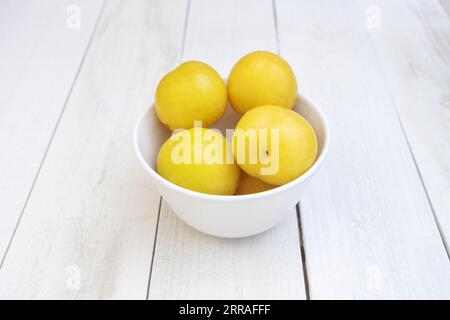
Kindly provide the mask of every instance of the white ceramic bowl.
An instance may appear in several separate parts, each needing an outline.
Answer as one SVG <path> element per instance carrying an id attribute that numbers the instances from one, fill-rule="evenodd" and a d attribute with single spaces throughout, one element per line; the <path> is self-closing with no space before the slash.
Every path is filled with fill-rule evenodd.
<path id="1" fill-rule="evenodd" d="M 308 101 L 299 94 L 294 110 L 308 120 L 314 129 L 318 140 L 318 158 L 312 167 L 303 175 L 289 183 L 271 190 L 255 194 L 234 196 L 209 195 L 189 190 L 174 184 L 160 176 L 156 171 L 156 159 L 160 147 L 170 135 L 170 131 L 163 125 L 159 121 L 155 114 L 153 105 L 143 113 L 137 122 L 134 131 L 134 146 L 136 154 L 152 181 L 171 208 L 185 223 L 202 232 L 219 237 L 236 238 L 250 236 L 269 229 L 277 224 L 290 213 L 306 189 L 308 183 L 324 161 L 328 150 L 329 140 L 329 133 L 326 120 L 320 111 Z M 229 105 L 225 114 L 213 127 L 223 131 L 227 128 L 234 128 L 239 117 Z"/>

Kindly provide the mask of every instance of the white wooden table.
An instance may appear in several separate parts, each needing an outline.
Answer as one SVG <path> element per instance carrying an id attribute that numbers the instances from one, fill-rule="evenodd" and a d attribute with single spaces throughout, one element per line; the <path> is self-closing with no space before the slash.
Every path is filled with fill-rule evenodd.
<path id="1" fill-rule="evenodd" d="M 66 0 L 0 0 L 0 298 L 101 299 L 119 298 L 154 299 L 187 298 L 286 299 L 450 298 L 450 269 L 448 241 L 450 237 L 450 25 L 448 0 L 323 0 L 319 1 L 259 0 L 242 1 L 180 0 Z M 301 202 L 278 227 L 257 236 L 236 240 L 215 239 L 191 229 L 178 219 L 151 185 L 133 154 L 131 132 L 138 115 L 152 102 L 155 86 L 162 75 L 183 60 L 204 60 L 226 76 L 234 62 L 241 56 L 258 48 L 278 52 L 291 64 L 298 77 L 300 92 L 320 107 L 328 117 L 333 137 L 327 162 Z"/>

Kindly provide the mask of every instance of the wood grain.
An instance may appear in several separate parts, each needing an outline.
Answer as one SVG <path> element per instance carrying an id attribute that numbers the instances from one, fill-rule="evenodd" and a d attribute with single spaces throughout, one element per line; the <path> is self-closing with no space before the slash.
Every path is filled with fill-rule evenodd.
<path id="1" fill-rule="evenodd" d="M 440 3 L 448 18 L 450 18 L 450 0 L 439 0 L 439 4 Z"/>
<path id="2" fill-rule="evenodd" d="M 305 295 L 296 219 L 294 213 L 274 229 L 259 235 L 242 239 L 222 239 L 205 235 L 190 228 L 174 215 L 165 202 L 162 204 L 156 249 L 150 288 L 149 299 L 304 299 Z"/>
<path id="3" fill-rule="evenodd" d="M 131 132 L 138 115 L 152 101 L 155 82 L 179 57 L 187 1 L 116 1 L 107 2 L 94 38 L 47 156 L 0 274 L 0 298 L 57 298 L 61 299 L 84 298 L 135 298 L 144 299 L 146 295 L 159 201 L 159 196 L 151 187 L 133 152 Z"/>
<path id="4" fill-rule="evenodd" d="M 379 6 L 382 17 L 382 23 L 381 28 L 370 33 L 383 70 L 384 75 L 405 132 L 436 216 L 437 221 L 441 228 L 443 239 L 447 244 L 450 237 L 450 102 L 450 22 L 437 1 L 384 1 L 378 0 L 369 3 Z M 361 9 L 367 6 L 370 1 L 359 1 Z M 401 22 L 397 18 L 400 13 L 402 17 Z"/>
<path id="5" fill-rule="evenodd" d="M 450 299 L 450 264 L 443 242 L 449 240 L 450 228 L 450 126 L 449 109 L 450 75 L 450 27 L 446 0 L 360 0 L 276 1 L 138 0 L 108 0 L 97 26 L 103 0 L 1 1 L 0 6 L 0 214 L 0 266 L 0 299 L 108 299 L 112 298 L 163 299 L 305 299 L 308 293 L 312 299 L 418 299 Z M 331 146 L 329 157 L 300 205 L 306 263 L 303 271 L 295 207 L 285 221 L 272 230 L 250 238 L 230 240 L 209 237 L 186 226 L 160 198 L 133 155 L 131 133 L 136 118 L 152 101 L 156 82 L 181 60 L 205 60 L 225 77 L 239 57 L 257 48 L 277 51 L 277 45 L 298 76 L 300 93 L 312 100 L 326 113 L 331 127 Z M 69 5 L 81 8 L 81 29 L 67 28 Z M 379 12 L 379 26 L 372 18 Z"/>
<path id="6" fill-rule="evenodd" d="M 291 215 L 281 224 L 268 232 L 250 238 L 230 240 L 210 237 L 193 230 L 178 219 L 163 201 L 158 232 L 150 289 L 149 299 L 305 299 L 305 293 L 299 244 L 298 229 L 294 207 Z M 193 1 L 191 3 L 183 60 L 197 59 L 202 60 L 212 65 L 225 77 L 239 57 L 254 50 L 263 49 L 276 51 L 276 39 L 271 1 Z"/>
<path id="7" fill-rule="evenodd" d="M 276 1 L 281 52 L 293 66 L 299 78 L 299 91 L 323 109 L 329 120 L 331 129 L 331 147 L 326 165 L 312 184 L 308 194 L 302 201 L 301 209 L 311 298 L 315 299 L 344 298 L 395 298 L 450 298 L 450 273 L 449 262 L 432 214 L 429 204 L 400 124 L 366 25 L 366 18 L 354 1 L 323 1 Z"/>
<path id="8" fill-rule="evenodd" d="M 41 2 L 33 1 L 1 1 L 0 6 L 0 144 L 2 154 L 0 160 L 0 265 L 26 202 L 36 176 L 78 71 L 103 3 L 102 0 L 89 1 L 85 0 L 67 1 L 56 1 L 50 0 Z M 66 10 L 70 5 L 79 7 L 81 11 L 80 29 L 67 28 L 67 21 L 70 17 Z"/>

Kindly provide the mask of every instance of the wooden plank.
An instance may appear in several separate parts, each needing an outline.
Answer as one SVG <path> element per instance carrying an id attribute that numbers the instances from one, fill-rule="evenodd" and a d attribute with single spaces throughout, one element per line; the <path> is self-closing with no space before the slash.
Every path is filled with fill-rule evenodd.
<path id="1" fill-rule="evenodd" d="M 159 200 L 159 196 L 149 185 L 149 180 L 135 158 L 132 146 L 132 129 L 138 116 L 151 102 L 156 82 L 179 58 L 187 1 L 114 1 L 107 2 L 89 51 L 42 169 L 0 274 L 0 298 L 57 298 L 61 299 L 82 298 L 146 298 L 147 288 Z"/>
<path id="2" fill-rule="evenodd" d="M 163 201 L 158 232 L 157 243 L 150 287 L 150 299 L 304 299 L 305 295 L 296 219 L 295 212 L 274 229 L 256 236 L 240 239 L 222 239 L 205 235 L 190 228 L 177 218 L 164 201 Z"/>
<path id="3" fill-rule="evenodd" d="M 450 16 L 450 0 L 441 0 L 439 1 L 443 9 L 447 15 L 448 19 Z"/>
<path id="4" fill-rule="evenodd" d="M 1 1 L 0 6 L 0 144 L 2 152 L 0 160 L 0 265 L 19 219 L 48 146 L 80 66 L 102 6 L 103 0 L 89 1 L 85 0 L 69 1 L 57 1 L 51 0 L 42 2 L 30 1 Z M 75 21 L 69 19 L 76 19 L 71 10 L 75 5 L 80 9 L 80 24 L 78 29 Z"/>
<path id="5" fill-rule="evenodd" d="M 276 1 L 281 52 L 291 64 L 299 77 L 299 90 L 324 110 L 329 119 L 331 130 L 331 146 L 327 162 L 302 202 L 301 209 L 311 299 L 347 298 L 450 298 L 450 274 L 449 263 L 426 196 L 405 139 L 377 57 L 370 41 L 365 18 L 354 1 L 322 1 Z"/>
<path id="6" fill-rule="evenodd" d="M 151 299 L 249 299 L 305 299 L 305 293 L 300 253 L 298 229 L 294 207 L 285 221 L 274 229 L 260 235 L 245 239 L 222 239 L 210 237 L 193 230 L 178 219 L 163 201 L 160 219 L 149 295 Z M 193 1 L 191 5 L 183 60 L 195 59 L 202 60 L 212 65 L 225 77 L 239 57 L 254 50 L 261 49 L 276 51 L 276 40 L 271 1 Z"/>
<path id="7" fill-rule="evenodd" d="M 450 237 L 450 102 L 450 22 L 437 1 L 384 1 L 379 0 L 369 2 L 378 6 L 382 17 L 382 24 L 380 29 L 370 33 L 380 59 L 384 74 L 413 153 L 437 219 L 442 231 L 442 235 L 447 244 Z M 368 6 L 369 1 L 359 1 L 362 10 Z M 401 14 L 401 23 L 397 18 Z"/>

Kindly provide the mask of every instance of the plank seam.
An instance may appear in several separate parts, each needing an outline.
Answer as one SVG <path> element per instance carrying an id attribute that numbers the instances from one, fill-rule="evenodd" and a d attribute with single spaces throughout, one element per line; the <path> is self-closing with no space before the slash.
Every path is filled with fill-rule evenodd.
<path id="1" fill-rule="evenodd" d="M 388 93 L 391 100 L 393 104 L 395 112 L 401 128 L 403 135 L 404 136 L 416 170 L 417 172 L 422 186 L 432 213 L 434 221 L 438 231 L 449 261 L 450 261 L 450 253 L 446 238 L 441 226 L 440 222 L 435 210 L 424 180 L 412 148 L 409 140 L 406 133 L 405 129 L 398 113 L 396 105 L 390 89 L 387 85 L 388 89 Z M 384 70 L 381 71 L 384 78 Z"/>
<path id="2" fill-rule="evenodd" d="M 301 212 L 300 206 L 300 202 L 296 204 L 296 212 L 298 224 L 299 240 L 300 249 L 303 274 L 304 284 L 305 290 L 306 300 L 311 300 L 310 293 L 310 288 L 309 281 L 307 264 L 306 257 L 304 242 L 302 221 L 300 212 Z"/>
<path id="3" fill-rule="evenodd" d="M 19 226 L 30 198 L 40 174 L 45 161 L 55 136 L 64 113 L 73 91 L 75 84 L 77 81 L 82 68 L 84 64 L 85 59 L 89 50 L 91 46 L 92 41 L 97 30 L 98 25 L 104 10 L 107 0 L 104 0 L 93 29 L 86 47 L 83 54 L 70 88 L 57 119 L 56 123 L 52 131 L 51 136 L 45 150 L 37 171 L 30 188 L 19 216 L 2 258 L 0 262 L 0 270 L 1 270 L 5 262 L 11 246 L 14 239 Z"/>
<path id="4" fill-rule="evenodd" d="M 276 46 L 277 54 L 280 55 L 279 35 L 278 26 L 277 13 L 275 0 L 272 0 L 272 7 L 274 23 L 275 33 Z"/>
<path id="5" fill-rule="evenodd" d="M 161 195 L 159 205 L 157 221 L 156 225 L 154 241 L 153 245 L 153 249 L 151 261 L 150 270 L 147 288 L 146 299 L 147 300 L 149 300 L 151 281 L 152 274 L 153 270 L 154 260 L 157 242 L 157 238 L 159 227 L 160 219 L 160 215 L 162 203 L 162 197 Z M 181 43 L 180 57 L 180 61 L 182 61 L 184 53 L 186 39 L 187 35 L 187 31 L 190 11 L 191 4 L 191 0 L 187 0 L 186 12 L 185 17 L 183 33 Z"/>
<path id="6" fill-rule="evenodd" d="M 398 111 L 397 105 L 391 89 L 388 83 L 387 78 L 377 47 L 374 43 L 373 37 L 369 32 L 371 46 L 375 54 L 376 59 L 380 68 L 381 75 L 385 81 L 385 86 L 387 90 L 390 99 L 392 103 L 395 114 L 398 121 L 407 145 L 408 149 L 413 161 L 415 168 L 417 172 L 426 197 L 432 213 L 434 221 L 438 231 L 449 261 L 450 261 L 450 249 L 447 242 L 445 235 L 443 232 L 440 222 L 435 210 L 431 199 L 422 175 L 417 161 L 412 148 L 402 121 Z M 361 8 L 359 7 L 360 11 L 364 14 Z"/>
<path id="7" fill-rule="evenodd" d="M 153 245 L 152 255 L 151 260 L 149 276 L 148 281 L 146 297 L 146 300 L 149 300 L 150 289 L 152 273 L 153 271 L 154 260 L 156 248 L 157 238 L 159 226 L 160 217 L 162 204 L 162 197 L 160 197 L 158 212 L 156 227 L 155 231 L 155 235 Z"/>
<path id="8" fill-rule="evenodd" d="M 187 34 L 188 23 L 190 11 L 191 4 L 191 0 L 188 0 L 187 5 L 185 17 L 184 27 L 183 32 L 181 46 L 180 57 L 181 62 L 182 60 L 184 55 L 185 45 Z"/>
<path id="9" fill-rule="evenodd" d="M 299 235 L 299 241 L 301 260 L 303 276 L 304 288 L 305 290 L 306 300 L 311 300 L 310 293 L 309 279 L 308 277 L 307 264 L 305 251 L 303 233 L 303 229 L 301 217 L 300 212 L 300 203 L 296 203 L 296 209 L 297 223 Z M 272 7 L 274 23 L 275 31 L 275 35 L 277 54 L 280 55 L 279 32 L 277 14 L 276 4 L 275 0 L 272 0 Z"/>

